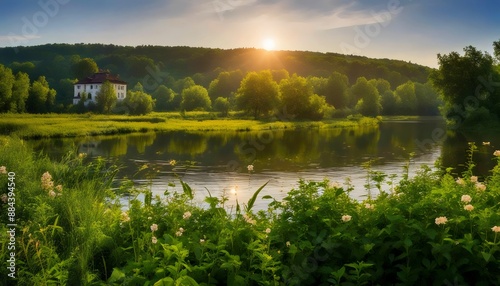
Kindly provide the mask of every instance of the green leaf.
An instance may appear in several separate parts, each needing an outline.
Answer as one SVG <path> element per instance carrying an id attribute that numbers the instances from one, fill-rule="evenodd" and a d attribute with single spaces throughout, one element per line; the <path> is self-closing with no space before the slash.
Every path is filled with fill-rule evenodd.
<path id="1" fill-rule="evenodd" d="M 490 253 L 482 252 L 481 253 L 482 255 L 484 260 L 487 262 L 489 262 L 490 258 L 491 258 L 491 254 Z"/>
<path id="2" fill-rule="evenodd" d="M 249 212 L 253 207 L 258 195 L 263 188 L 270 182 L 268 181 L 259 188 L 253 195 L 249 200 L 246 207 L 246 212 Z"/>
<path id="3" fill-rule="evenodd" d="M 263 199 L 273 199 L 273 197 L 269 195 L 266 195 L 261 198 Z"/>
<path id="4" fill-rule="evenodd" d="M 182 276 L 175 281 L 175 285 L 178 286 L 198 286 L 199 284 L 192 278 L 188 276 Z"/>
<path id="5" fill-rule="evenodd" d="M 112 283 L 116 283 L 120 281 L 122 279 L 126 277 L 126 276 L 121 270 L 117 268 L 113 268 L 113 271 L 110 277 L 107 282 Z"/>
<path id="6" fill-rule="evenodd" d="M 158 281 L 153 285 L 155 286 L 172 286 L 174 285 L 174 281 L 171 277 L 167 277 L 165 278 L 164 278 Z"/>
<path id="7" fill-rule="evenodd" d="M 185 194 L 192 200 L 194 198 L 192 189 L 191 188 L 189 185 L 181 180 L 180 181 L 180 182 L 182 186 L 184 193 Z"/>

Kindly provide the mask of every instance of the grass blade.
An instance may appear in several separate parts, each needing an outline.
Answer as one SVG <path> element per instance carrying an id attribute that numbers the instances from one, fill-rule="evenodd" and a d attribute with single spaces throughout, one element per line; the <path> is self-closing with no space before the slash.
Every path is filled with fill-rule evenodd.
<path id="1" fill-rule="evenodd" d="M 258 195 L 263 188 L 270 182 L 268 181 L 260 187 L 253 195 L 249 200 L 246 207 L 246 212 L 249 212 L 253 207 Z"/>

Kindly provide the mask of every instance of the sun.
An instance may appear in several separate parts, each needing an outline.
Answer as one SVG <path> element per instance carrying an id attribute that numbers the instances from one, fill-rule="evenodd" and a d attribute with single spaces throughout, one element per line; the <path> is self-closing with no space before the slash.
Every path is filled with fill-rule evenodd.
<path id="1" fill-rule="evenodd" d="M 267 38 L 263 40 L 262 45 L 264 49 L 269 51 L 274 50 L 275 50 L 276 47 L 275 40 L 271 38 Z"/>

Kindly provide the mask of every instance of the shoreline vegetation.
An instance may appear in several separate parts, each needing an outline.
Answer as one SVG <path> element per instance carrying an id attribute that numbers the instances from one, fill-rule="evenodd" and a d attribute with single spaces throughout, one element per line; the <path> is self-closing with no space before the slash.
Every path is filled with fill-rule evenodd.
<path id="1" fill-rule="evenodd" d="M 360 202 L 350 197 L 352 186 L 323 181 L 319 182 L 300 181 L 300 185 L 280 201 L 268 197 L 269 205 L 266 211 L 254 211 L 252 207 L 264 185 L 246 202 L 240 202 L 235 209 L 228 209 L 225 203 L 228 198 L 207 196 L 203 207 L 192 200 L 194 190 L 180 180 L 183 191 L 178 193 L 166 190 L 163 198 L 153 197 L 149 187 L 137 188 L 127 180 L 116 187 L 117 166 L 109 165 L 103 158 L 91 159 L 82 154 L 70 154 L 60 161 L 52 161 L 45 155 L 33 152 L 20 138 L 0 137 L 0 188 L 7 193 L 1 194 L 0 215 L 3 221 L 9 221 L 8 213 L 15 213 L 15 244 L 14 257 L 7 251 L 0 251 L 0 261 L 10 261 L 11 268 L 1 267 L 0 275 L 21 285 L 340 285 L 425 285 L 461 284 L 470 285 L 498 285 L 500 279 L 500 149 L 490 156 L 497 162 L 490 176 L 478 178 L 474 172 L 474 154 L 478 147 L 470 145 L 466 170 L 457 179 L 448 171 L 436 170 L 423 166 L 413 179 L 406 175 L 389 190 L 382 190 L 380 195 Z M 125 211 L 120 196 L 124 191 L 130 194 Z M 0 249 L 7 250 L 8 240 L 1 240 Z M 2 223 L 0 232 L 13 231 Z M 146 166 L 138 172 L 155 172 Z M 248 172 L 259 171 L 248 165 Z M 177 162 L 171 162 L 173 170 Z"/>
<path id="2" fill-rule="evenodd" d="M 16 136 L 23 139 L 55 138 L 123 134 L 143 132 L 157 132 L 180 131 L 192 132 L 199 131 L 247 131 L 312 128 L 352 128 L 362 126 L 377 126 L 383 118 L 379 117 L 375 118 L 356 116 L 350 116 L 346 118 L 317 121 L 308 121 L 300 120 L 282 121 L 275 117 L 257 120 L 235 115 L 229 118 L 219 118 L 216 114 L 208 112 L 186 112 L 182 114 L 178 112 L 163 112 L 161 113 L 153 113 L 143 116 L 115 115 L 79 114 L 3 114 L 0 123 L 0 135 L 7 136 Z"/>

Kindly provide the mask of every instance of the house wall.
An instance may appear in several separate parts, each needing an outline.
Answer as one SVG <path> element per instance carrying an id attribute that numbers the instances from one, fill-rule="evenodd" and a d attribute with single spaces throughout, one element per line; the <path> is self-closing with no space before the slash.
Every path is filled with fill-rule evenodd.
<path id="1" fill-rule="evenodd" d="M 84 91 L 88 97 L 85 103 L 85 106 L 91 102 L 96 103 L 96 97 L 102 85 L 101 83 L 95 84 L 74 84 L 74 93 L 73 104 L 78 104 L 81 95 Z M 117 84 L 113 83 L 113 85 L 118 101 L 120 101 L 126 98 L 127 90 L 127 86 L 124 84 Z"/>

